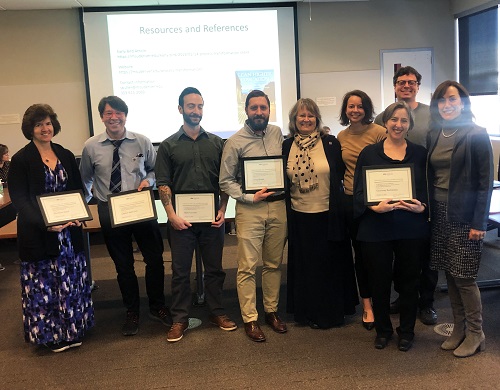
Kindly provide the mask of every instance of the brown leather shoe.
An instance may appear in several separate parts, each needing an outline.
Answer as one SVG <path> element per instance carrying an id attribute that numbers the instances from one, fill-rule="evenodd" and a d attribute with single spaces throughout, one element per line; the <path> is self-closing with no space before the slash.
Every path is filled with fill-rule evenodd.
<path id="1" fill-rule="evenodd" d="M 184 333 L 188 327 L 189 323 L 187 322 L 174 322 L 167 334 L 167 341 L 170 342 L 176 342 L 182 339 L 184 334 Z"/>
<path id="2" fill-rule="evenodd" d="M 266 340 L 265 336 L 257 322 L 258 321 L 250 321 L 252 322 L 244 323 L 244 325 L 245 331 L 247 336 L 253 341 L 257 342 L 261 342 L 266 341 Z"/>
<path id="3" fill-rule="evenodd" d="M 214 316 L 216 315 L 212 315 L 208 318 L 212 324 L 217 326 L 221 329 L 225 331 L 232 331 L 236 329 L 237 329 L 237 325 L 226 315 Z"/>
<path id="4" fill-rule="evenodd" d="M 286 323 L 282 321 L 279 317 L 276 312 L 273 312 L 269 313 L 265 313 L 265 321 L 275 332 L 280 333 L 285 333 L 287 332 L 287 328 Z"/>

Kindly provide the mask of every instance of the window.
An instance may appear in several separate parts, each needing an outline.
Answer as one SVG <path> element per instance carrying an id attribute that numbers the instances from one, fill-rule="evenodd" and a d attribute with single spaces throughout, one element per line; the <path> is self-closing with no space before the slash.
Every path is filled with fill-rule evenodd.
<path id="1" fill-rule="evenodd" d="M 475 118 L 475 123 L 480 126 L 486 128 L 490 136 L 500 136 L 500 121 L 497 113 L 500 106 L 500 96 L 496 95 L 484 95 L 480 96 L 471 96 L 471 108 Z"/>
<path id="2" fill-rule="evenodd" d="M 498 16 L 499 8 L 496 6 L 485 10 L 462 17 L 458 19 L 458 44 L 459 50 L 458 57 L 459 81 L 467 88 L 471 95 L 472 111 L 475 116 L 477 124 L 486 128 L 491 136 L 500 136 L 500 121 L 497 115 L 491 115 L 500 108 L 499 83 L 499 59 Z"/>
<path id="3" fill-rule="evenodd" d="M 479 95 L 498 94 L 498 7 L 494 7 L 468 16 L 463 17 L 458 20 L 459 52 L 459 69 L 460 81 L 469 91 L 473 95 Z"/>

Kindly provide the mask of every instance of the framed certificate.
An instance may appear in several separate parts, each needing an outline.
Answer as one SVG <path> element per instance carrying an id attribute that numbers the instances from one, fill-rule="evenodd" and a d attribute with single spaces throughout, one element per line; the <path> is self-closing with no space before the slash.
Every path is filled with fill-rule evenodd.
<path id="1" fill-rule="evenodd" d="M 243 193 L 254 193 L 266 187 L 270 191 L 281 191 L 285 190 L 286 176 L 285 156 L 266 156 L 264 157 L 251 157 L 241 158 L 242 186 Z"/>
<path id="2" fill-rule="evenodd" d="M 109 210 L 112 227 L 116 227 L 157 219 L 157 214 L 154 202 L 154 196 L 151 186 L 143 189 L 140 191 L 134 190 L 122 192 L 115 194 L 108 194 L 108 200 Z"/>
<path id="3" fill-rule="evenodd" d="M 84 199 L 83 192 L 80 190 L 75 190 L 39 195 L 37 197 L 37 201 L 41 210 L 44 221 L 47 227 L 58 225 L 62 225 L 68 222 L 77 220 L 81 222 L 93 219 L 92 215 L 88 206 Z"/>
<path id="4" fill-rule="evenodd" d="M 217 210 L 216 193 L 198 193 L 175 193 L 174 197 L 175 213 L 190 223 L 209 223 L 215 220 Z"/>
<path id="5" fill-rule="evenodd" d="M 375 205 L 384 200 L 390 199 L 395 201 L 400 200 L 408 201 L 415 198 L 415 182 L 413 168 L 413 164 L 400 164 L 402 165 L 376 166 L 367 166 L 363 167 L 364 192 L 365 205 Z"/>

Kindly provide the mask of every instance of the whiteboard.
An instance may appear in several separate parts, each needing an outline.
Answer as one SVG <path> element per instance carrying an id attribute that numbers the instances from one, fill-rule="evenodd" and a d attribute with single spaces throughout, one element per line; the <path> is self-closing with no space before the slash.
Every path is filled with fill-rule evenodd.
<path id="1" fill-rule="evenodd" d="M 327 105 L 320 105 L 320 111 L 322 116 L 323 124 L 331 129 L 330 134 L 336 135 L 346 126 L 341 126 L 339 122 L 340 111 L 344 94 L 352 90 L 357 89 L 361 90 L 367 93 L 372 100 L 376 114 L 380 112 L 385 108 L 381 104 L 381 93 L 380 70 L 366 70 L 362 71 L 348 71 L 300 74 L 300 95 L 304 98 L 310 98 L 318 102 L 328 102 Z"/>

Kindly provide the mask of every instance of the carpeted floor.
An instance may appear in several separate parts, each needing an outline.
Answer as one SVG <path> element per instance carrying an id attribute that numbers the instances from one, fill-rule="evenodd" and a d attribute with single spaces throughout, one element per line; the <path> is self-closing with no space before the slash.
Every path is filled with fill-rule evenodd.
<path id="1" fill-rule="evenodd" d="M 486 351 L 466 359 L 456 359 L 451 353 L 440 350 L 439 346 L 444 338 L 417 320 L 415 346 L 407 353 L 398 351 L 394 340 L 384 351 L 373 348 L 375 333 L 361 328 L 360 306 L 357 315 L 347 319 L 346 327 L 327 330 L 315 330 L 294 325 L 290 317 L 282 313 L 289 321 L 289 333 L 282 335 L 273 333 L 268 326 L 262 325 L 268 340 L 264 343 L 253 343 L 244 335 L 235 288 L 235 269 L 236 237 L 226 235 L 224 264 L 227 271 L 225 305 L 230 315 L 241 326 L 235 332 L 224 332 L 207 323 L 208 312 L 205 307 L 193 307 L 191 315 L 204 321 L 201 326 L 187 332 L 180 342 L 170 345 L 166 340 L 166 327 L 148 318 L 144 284 L 144 266 L 138 253 L 136 265 L 142 294 L 140 332 L 134 337 L 123 337 L 120 332 L 124 313 L 113 267 L 99 234 L 93 234 L 91 251 L 93 278 L 99 287 L 93 294 L 97 325 L 86 337 L 82 346 L 59 354 L 25 343 L 22 334 L 18 265 L 14 264 L 16 258 L 15 241 L 0 241 L 0 261 L 7 269 L 0 273 L 0 306 L 3 317 L 0 344 L 0 389 L 162 389 L 389 389 L 500 389 L 500 288 L 482 291 Z M 487 235 L 480 279 L 500 278 L 500 240 L 494 230 Z M 451 311 L 446 293 L 436 292 L 436 306 L 440 323 L 451 321 Z M 170 302 L 170 252 L 164 254 L 167 272 L 166 280 L 167 302 Z M 286 283 L 285 272 L 283 277 L 281 309 L 283 313 Z"/>

